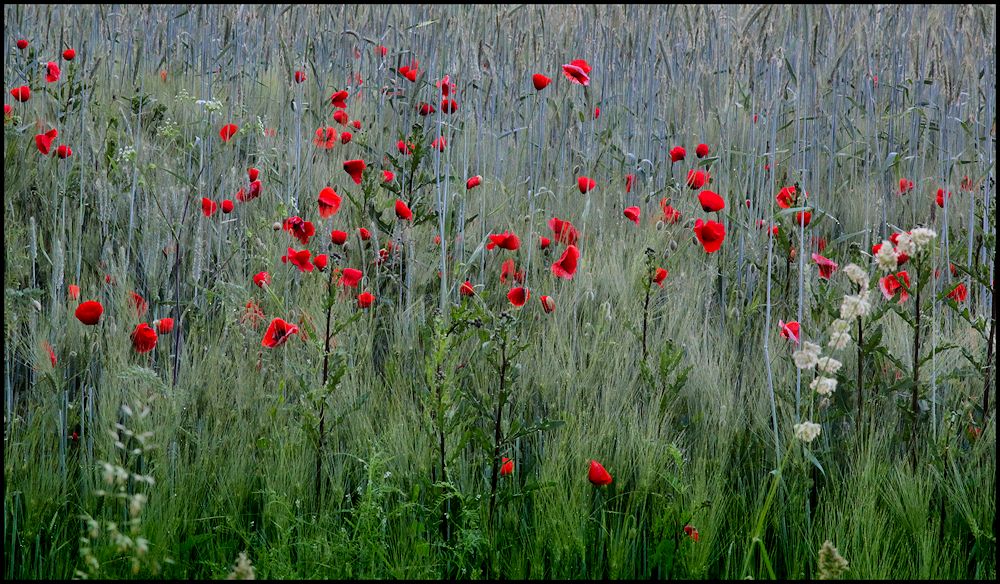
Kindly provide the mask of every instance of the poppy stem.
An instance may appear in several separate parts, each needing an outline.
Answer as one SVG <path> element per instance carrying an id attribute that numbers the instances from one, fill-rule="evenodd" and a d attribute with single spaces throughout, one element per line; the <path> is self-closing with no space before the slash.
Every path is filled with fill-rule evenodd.
<path id="1" fill-rule="evenodd" d="M 862 422 L 863 408 L 863 348 L 864 344 L 863 339 L 863 330 L 862 319 L 859 315 L 857 319 L 858 340 L 857 361 L 857 419 L 856 423 L 859 428 Z"/>
<path id="2" fill-rule="evenodd" d="M 325 420 L 326 386 L 329 370 L 329 357 L 330 331 L 333 302 L 328 300 L 326 314 L 326 325 L 324 339 L 324 346 L 322 380 L 323 393 L 320 407 L 319 422 L 315 463 L 315 502 L 317 510 L 320 510 L 322 483 L 321 479 L 322 471 L 322 456 L 325 434 Z M 333 285 L 333 271 L 331 267 L 328 278 L 327 294 L 329 298 Z"/>
<path id="3" fill-rule="evenodd" d="M 989 395 L 991 380 L 993 376 L 992 372 L 993 364 L 993 350 L 995 335 L 995 326 L 997 315 L 997 296 L 995 290 L 992 290 L 992 310 L 989 333 L 987 341 L 986 366 L 986 370 L 984 378 L 983 411 L 983 416 L 984 424 L 988 415 Z"/>
<path id="4" fill-rule="evenodd" d="M 505 399 L 506 383 L 506 374 L 508 365 L 507 356 L 507 336 L 506 331 L 502 331 L 500 336 L 501 358 L 500 371 L 499 369 L 500 385 L 496 403 L 494 431 L 494 445 L 492 465 L 489 522 L 492 527 L 496 502 L 502 433 L 502 412 Z"/>
<path id="5" fill-rule="evenodd" d="M 917 465 L 917 434 L 919 419 L 919 404 L 918 400 L 919 388 L 919 365 L 921 314 L 920 295 L 923 282 L 919 281 L 916 286 L 915 301 L 915 318 L 913 352 L 913 384 L 911 398 L 912 421 L 910 441 L 910 452 L 911 468 L 915 470 Z M 921 278 L 922 262 L 919 262 L 915 277 Z"/>
<path id="6" fill-rule="evenodd" d="M 648 320 L 650 296 L 652 282 L 652 278 L 646 280 L 645 292 L 644 311 L 642 337 L 642 350 L 643 360 L 645 361 L 648 355 L 647 342 Z"/>

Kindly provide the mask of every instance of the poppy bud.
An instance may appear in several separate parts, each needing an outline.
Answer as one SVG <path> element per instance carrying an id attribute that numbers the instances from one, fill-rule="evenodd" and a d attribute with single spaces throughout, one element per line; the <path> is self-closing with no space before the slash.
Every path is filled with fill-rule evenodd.
<path id="1" fill-rule="evenodd" d="M 280 231 L 282 228 L 282 224 L 279 222 L 274 222 L 272 225 L 272 229 L 275 231 Z"/>
<path id="2" fill-rule="evenodd" d="M 555 302 L 550 296 L 544 295 L 540 297 L 540 301 L 544 311 L 547 313 L 551 313 L 555 311 L 556 306 Z"/>

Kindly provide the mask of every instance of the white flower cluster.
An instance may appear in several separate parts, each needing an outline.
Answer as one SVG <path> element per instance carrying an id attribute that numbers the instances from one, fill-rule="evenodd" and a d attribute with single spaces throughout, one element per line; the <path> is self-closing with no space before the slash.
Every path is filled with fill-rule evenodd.
<path id="1" fill-rule="evenodd" d="M 795 437 L 800 440 L 806 443 L 812 442 L 821 433 L 821 427 L 819 424 L 808 421 L 807 421 L 793 425 L 793 428 Z"/>
<path id="2" fill-rule="evenodd" d="M 798 369 L 812 369 L 817 365 L 821 350 L 819 345 L 804 340 L 800 349 L 796 350 L 793 354 L 793 360 Z"/>
<path id="3" fill-rule="evenodd" d="M 843 319 L 837 319 L 830 325 L 830 332 L 831 336 L 828 347 L 834 350 L 840 350 L 847 346 L 851 341 L 851 337 L 848 331 L 850 326 L 849 322 Z"/>
<path id="4" fill-rule="evenodd" d="M 869 291 L 866 289 L 861 291 L 858 295 L 845 295 L 840 308 L 840 318 L 846 320 L 851 320 L 855 318 L 866 316 L 872 308 L 869 299 Z"/>
<path id="5" fill-rule="evenodd" d="M 896 251 L 898 254 L 902 254 L 913 257 L 916 253 L 917 249 L 913 239 L 910 234 L 905 232 L 899 234 L 896 244 Z"/>
<path id="6" fill-rule="evenodd" d="M 829 374 L 835 374 L 842 366 L 841 362 L 829 356 L 824 356 L 817 359 L 817 366 L 818 370 Z"/>
<path id="7" fill-rule="evenodd" d="M 819 376 L 814 379 L 810 385 L 810 389 L 815 390 L 819 395 L 827 396 L 831 395 L 836 389 L 838 383 L 836 379 L 822 376 Z"/>
<path id="8" fill-rule="evenodd" d="M 883 240 L 875 257 L 877 263 L 880 269 L 884 272 L 889 272 L 895 270 L 897 266 L 897 254 L 891 242 L 887 240 Z"/>
<path id="9" fill-rule="evenodd" d="M 219 100 L 196 100 L 195 103 L 197 105 L 203 105 L 208 113 L 212 114 L 216 113 L 220 113 L 224 108 L 223 103 Z"/>
<path id="10" fill-rule="evenodd" d="M 869 278 L 867 272 L 857 264 L 851 263 L 846 266 L 843 271 L 848 276 L 849 280 L 863 290 L 869 288 Z"/>
<path id="11" fill-rule="evenodd" d="M 922 251 L 931 241 L 937 237 L 937 235 L 935 231 L 931 229 L 922 227 L 918 227 L 911 230 L 910 235 L 917 251 Z"/>

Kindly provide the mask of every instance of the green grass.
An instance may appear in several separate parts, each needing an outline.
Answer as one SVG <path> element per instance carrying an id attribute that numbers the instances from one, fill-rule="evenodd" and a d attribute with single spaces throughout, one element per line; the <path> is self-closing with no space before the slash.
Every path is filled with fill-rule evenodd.
<path id="1" fill-rule="evenodd" d="M 995 7 L 553 7 L 506 5 L 495 7 L 155 7 L 5 6 L 5 90 L 28 83 L 33 94 L 4 126 L 4 577 L 12 578 L 113 577 L 224 578 L 245 550 L 259 578 L 817 578 L 817 552 L 828 539 L 850 563 L 847 578 L 996 579 L 995 369 L 985 370 L 995 256 Z M 917 468 L 909 453 L 913 299 L 870 325 L 865 338 L 882 337 L 865 354 L 865 418 L 856 419 L 856 345 L 839 352 L 838 389 L 824 408 L 803 373 L 798 405 L 792 344 L 778 335 L 777 320 L 800 320 L 803 339 L 822 344 L 850 285 L 842 270 L 850 262 L 871 266 L 870 245 L 922 223 L 938 231 L 929 262 L 944 274 L 924 295 L 921 355 L 941 350 L 920 369 Z M 362 268 L 377 304 L 360 312 L 351 293 L 327 292 L 327 273 L 302 273 L 278 259 L 298 242 L 271 225 L 295 214 L 316 223 L 313 253 L 331 253 L 332 266 Z M 131 535 L 149 540 L 149 552 L 120 551 L 108 542 L 107 521 L 126 526 L 128 504 L 105 495 L 102 460 L 155 479 L 153 486 L 127 480 L 123 493 L 149 496 Z M 725 245 L 710 256 L 693 239 L 693 219 L 707 217 L 682 181 L 694 164 L 711 167 L 711 188 L 725 198 Z M 311 143 L 316 127 L 335 126 L 328 97 L 356 72 L 365 79 L 346 111 L 364 124 L 351 141 L 324 152 Z M 580 269 L 571 281 L 557 280 L 548 269 L 563 247 L 537 248 L 553 215 L 580 228 Z M 200 198 L 232 199 L 252 166 L 260 169 L 264 194 L 228 215 L 202 216 Z M 778 189 L 798 182 L 814 214 L 802 250 L 789 215 L 773 203 Z M 395 148 L 401 138 L 420 143 L 419 187 L 396 194 L 378 184 L 384 167 L 405 181 L 412 169 Z M 178 323 L 148 356 L 134 353 L 128 336 L 138 323 L 170 316 Z M 498 273 L 507 257 L 524 268 L 531 297 L 523 309 L 511 309 Z M 434 83 L 448 73 L 458 85 L 458 114 L 419 117 L 414 105 L 440 99 Z M 502 421 L 500 455 L 515 459 L 515 474 L 498 479 L 495 513 L 490 513 L 496 405 L 503 386 Z M 654 265 L 670 269 L 663 289 L 651 286 L 647 361 L 641 346 L 648 247 Z M 87 327 L 74 318 L 69 283 L 106 307 L 99 326 Z M 75 154 L 67 160 L 39 155 L 32 136 L 54 126 Z M 815 277 L 812 236 L 822 236 L 841 269 L 827 285 Z M 261 348 L 264 327 L 277 316 L 303 329 L 280 348 Z M 339 214 L 320 221 L 314 197 L 327 184 L 345 198 Z M 568 83 L 559 66 L 581 57 L 594 67 L 588 89 Z M 81 554 L 87 516 L 102 522 L 91 549 L 100 567 L 89 571 Z M 487 233 L 516 231 L 523 245 L 517 252 L 485 249 Z M 822 435 L 807 446 L 793 437 L 800 418 L 822 423 Z M 340 166 L 355 157 L 368 161 L 371 175 L 357 187 Z M 597 489 L 586 480 L 590 459 L 600 460 L 615 480 Z M 334 381 L 324 387 L 324 329 L 328 310 L 334 331 L 329 359 Z M 417 220 L 404 228 L 391 211 L 397 195 L 408 200 Z M 682 223 L 656 226 L 663 196 L 682 212 Z M 390 237 L 404 253 L 380 268 L 372 260 Z M 414 85 L 390 71 L 416 58 L 423 76 Z M 958 306 L 942 297 L 958 281 L 968 283 L 969 299 Z M 114 446 L 115 424 L 152 437 Z M 37 61 L 59 61 L 63 78 L 48 85 Z M 330 245 L 331 228 L 351 233 L 346 254 Z M 783 226 L 772 250 L 758 219 Z M 256 326 L 242 315 L 252 299 L 267 317 Z M 133 289 L 150 303 L 141 320 L 128 301 Z M 954 192 L 946 213 L 932 202 L 940 186 Z M 581 196 L 575 180 L 582 174 L 597 180 L 595 192 Z M 439 127 L 449 142 L 443 154 L 427 150 Z M 621 217 L 630 204 L 643 208 L 640 228 Z M 554 80 L 541 94 L 530 86 L 535 71 Z M 217 134 L 230 121 L 242 129 L 227 145 Z M 250 280 L 262 269 L 273 275 L 268 292 Z M 671 166 L 668 150 L 679 143 L 689 158 Z M 914 193 L 896 195 L 901 176 L 916 182 Z M 465 279 L 478 286 L 474 299 L 458 296 Z M 374 233 L 366 246 L 353 233 L 360 225 Z M 194 100 L 218 100 L 223 108 L 214 114 Z M 466 192 L 465 179 L 478 173 L 484 185 Z M 405 89 L 403 98 L 383 97 L 382 86 Z M 694 158 L 700 141 L 712 147 L 708 160 Z M 541 295 L 553 296 L 556 312 L 542 312 Z M 70 45 L 79 55 L 71 64 L 57 58 Z M 319 419 L 324 429 L 316 493 Z M 300 86 L 290 80 L 297 68 L 309 76 Z M 875 312 L 888 306 L 874 288 Z M 384 63 L 372 45 L 390 48 Z M 55 348 L 54 368 L 42 342 Z"/>

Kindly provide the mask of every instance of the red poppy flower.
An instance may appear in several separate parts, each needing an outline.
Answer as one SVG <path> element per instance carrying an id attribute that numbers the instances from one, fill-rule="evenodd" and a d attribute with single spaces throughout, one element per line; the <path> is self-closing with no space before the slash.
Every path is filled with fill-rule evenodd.
<path id="1" fill-rule="evenodd" d="M 346 101 L 349 96 L 349 92 L 346 90 L 341 90 L 331 95 L 331 102 L 334 107 L 341 108 L 347 108 Z"/>
<path id="2" fill-rule="evenodd" d="M 781 189 L 776 196 L 776 201 L 779 207 L 786 209 L 795 206 L 797 202 L 797 192 L 795 186 L 789 186 Z"/>
<path id="3" fill-rule="evenodd" d="M 562 65 L 562 70 L 564 74 L 572 83 L 584 86 L 589 86 L 590 80 L 589 73 L 592 69 L 585 60 L 575 60 L 570 63 Z"/>
<path id="4" fill-rule="evenodd" d="M 338 230 L 333 230 L 330 235 L 332 243 L 335 245 L 342 245 L 346 242 L 348 235 L 346 232 Z"/>
<path id="5" fill-rule="evenodd" d="M 373 303 L 375 299 L 373 294 L 369 292 L 362 292 L 358 297 L 357 301 L 359 309 L 366 309 L 370 307 Z"/>
<path id="6" fill-rule="evenodd" d="M 663 221 L 671 224 L 679 222 L 681 219 L 681 213 L 670 205 L 668 197 L 660 200 L 660 205 L 663 212 Z"/>
<path id="7" fill-rule="evenodd" d="M 305 221 L 300 217 L 294 216 L 285 219 L 283 223 L 282 228 L 298 240 L 304 245 L 308 245 L 310 239 L 315 233 L 315 227 L 310 221 Z"/>
<path id="8" fill-rule="evenodd" d="M 907 271 L 901 271 L 895 274 L 889 274 L 879 280 L 879 288 L 886 300 L 891 300 L 899 291 L 900 295 L 898 303 L 904 303 L 909 297 L 908 293 L 910 281 Z"/>
<path id="9" fill-rule="evenodd" d="M 398 68 L 398 72 L 404 77 L 410 81 L 415 83 L 418 73 L 419 73 L 417 61 L 413 61 L 410 66 L 402 66 Z"/>
<path id="10" fill-rule="evenodd" d="M 555 277 L 571 280 L 575 274 L 577 267 L 580 254 L 578 248 L 574 245 L 569 245 L 564 251 L 559 260 L 552 264 L 551 270 Z"/>
<path id="11" fill-rule="evenodd" d="M 813 236 L 812 241 L 816 246 L 818 251 L 821 253 L 824 251 L 827 245 L 827 241 L 825 238 L 818 236 Z"/>
<path id="12" fill-rule="evenodd" d="M 346 111 L 341 109 L 342 110 L 336 110 L 333 114 L 333 120 L 342 125 L 347 125 L 349 121 L 349 116 Z"/>
<path id="13" fill-rule="evenodd" d="M 530 297 L 530 294 L 528 290 L 522 287 L 515 287 L 508 292 L 507 297 L 511 304 L 517 307 L 522 307 Z"/>
<path id="14" fill-rule="evenodd" d="M 389 251 L 385 248 L 379 249 L 377 257 L 374 259 L 373 263 L 377 266 L 379 266 L 389 259 L 390 255 Z"/>
<path id="15" fill-rule="evenodd" d="M 346 144 L 350 142 L 352 140 L 353 136 L 350 132 L 346 131 L 345 131 L 341 133 L 340 140 L 342 144 Z"/>
<path id="16" fill-rule="evenodd" d="M 346 268 L 341 272 L 341 276 L 338 282 L 339 285 L 353 288 L 357 287 L 363 276 L 363 271 L 353 268 Z"/>
<path id="17" fill-rule="evenodd" d="M 313 142 L 315 146 L 325 149 L 330 149 L 334 147 L 338 138 L 338 134 L 335 128 L 331 127 L 321 127 L 316 130 Z"/>
<path id="18" fill-rule="evenodd" d="M 392 171 L 388 170 L 383 170 L 383 183 L 390 183 L 395 180 L 395 175 Z"/>
<path id="19" fill-rule="evenodd" d="M 593 190 L 596 186 L 596 182 L 592 179 L 585 176 L 578 177 L 578 187 L 581 193 L 585 194 Z"/>
<path id="20" fill-rule="evenodd" d="M 515 261 L 511 258 L 503 262 L 501 266 L 501 271 L 500 280 L 502 284 L 506 284 L 510 280 L 514 282 L 522 283 L 524 279 L 524 270 L 517 271 Z"/>
<path id="21" fill-rule="evenodd" d="M 591 483 L 596 486 L 605 486 L 612 483 L 612 478 L 611 476 L 602 465 L 595 460 L 591 460 L 588 474 L 588 478 Z"/>
<path id="22" fill-rule="evenodd" d="M 899 194 L 902 195 L 906 194 L 910 192 L 914 189 L 914 185 L 913 181 L 905 178 L 900 178 L 899 183 Z"/>
<path id="23" fill-rule="evenodd" d="M 367 166 L 363 160 L 358 159 L 356 160 L 351 160 L 343 162 L 343 168 L 351 177 L 355 184 L 361 184 L 363 170 L 364 171 Z"/>
<path id="24" fill-rule="evenodd" d="M 568 221 L 562 220 L 556 217 L 549 220 L 548 225 L 553 232 L 555 241 L 568 245 L 575 245 L 578 239 L 579 234 L 575 227 Z"/>
<path id="25" fill-rule="evenodd" d="M 540 296 L 540 302 L 545 313 L 552 313 L 556 308 L 556 304 L 553 298 L 546 295 Z"/>
<path id="26" fill-rule="evenodd" d="M 54 128 L 44 133 L 36 135 L 35 138 L 36 146 L 40 153 L 44 155 L 48 155 L 50 151 L 52 141 L 58 136 L 58 131 Z"/>
<path id="27" fill-rule="evenodd" d="M 298 333 L 299 329 L 296 325 L 289 323 L 276 316 L 271 322 L 262 339 L 262 346 L 269 348 L 274 348 L 279 346 L 289 339 L 291 335 Z"/>
<path id="28" fill-rule="evenodd" d="M 57 82 L 61 75 L 61 71 L 57 63 L 53 62 L 48 62 L 46 66 L 46 75 L 45 77 L 47 82 L 52 83 Z"/>
<path id="29" fill-rule="evenodd" d="M 663 283 L 665 279 L 668 275 L 668 271 L 662 267 L 658 267 L 655 274 L 653 281 L 662 288 L 663 287 Z"/>
<path id="30" fill-rule="evenodd" d="M 779 326 L 780 334 L 783 338 L 790 340 L 797 344 L 799 343 L 800 333 L 800 326 L 797 321 L 793 321 L 786 323 L 780 319 L 778 325 Z"/>
<path id="31" fill-rule="evenodd" d="M 13 105 L 4 103 L 4 122 L 10 121 L 13 116 Z"/>
<path id="32" fill-rule="evenodd" d="M 698 158 L 703 158 L 709 154 L 709 148 L 707 144 L 701 143 L 696 148 L 696 154 Z"/>
<path id="33" fill-rule="evenodd" d="M 400 154 L 407 155 L 411 155 L 415 145 L 408 143 L 404 142 L 402 139 L 397 142 L 397 148 Z"/>
<path id="34" fill-rule="evenodd" d="M 227 142 L 238 132 L 239 128 L 236 124 L 228 124 L 223 126 L 220 130 L 219 135 L 223 142 Z"/>
<path id="35" fill-rule="evenodd" d="M 259 173 L 259 169 L 253 167 L 247 169 L 249 181 L 253 182 L 258 180 Z"/>
<path id="36" fill-rule="evenodd" d="M 598 119 L 600 115 L 600 107 L 595 107 L 594 114 L 594 119 Z"/>
<path id="37" fill-rule="evenodd" d="M 725 208 L 725 203 L 721 196 L 714 192 L 709 190 L 705 190 L 700 193 L 698 197 L 701 206 L 705 212 L 717 212 Z"/>
<path id="38" fill-rule="evenodd" d="M 500 469 L 500 476 L 504 477 L 512 475 L 514 470 L 514 461 L 506 457 L 502 457 L 502 463 Z"/>
<path id="39" fill-rule="evenodd" d="M 325 254 L 319 254 L 314 257 L 313 262 L 316 268 L 321 271 L 325 270 L 328 264 L 328 256 Z"/>
<path id="40" fill-rule="evenodd" d="M 78 300 L 80 292 L 80 287 L 74 284 L 70 284 L 68 287 L 68 295 L 71 300 Z"/>
<path id="41" fill-rule="evenodd" d="M 303 83 L 306 79 L 306 74 L 302 71 L 297 69 L 294 73 L 294 81 L 297 83 Z"/>
<path id="42" fill-rule="evenodd" d="M 261 271 L 253 276 L 253 282 L 259 287 L 263 288 L 265 285 L 269 285 L 271 282 L 271 277 L 269 273 L 265 271 Z"/>
<path id="43" fill-rule="evenodd" d="M 158 320 L 154 322 L 156 329 L 159 334 L 169 334 L 174 328 L 174 318 L 165 317 Z"/>
<path id="44" fill-rule="evenodd" d="M 230 214 L 234 209 L 234 205 L 233 201 L 229 199 L 222 200 L 221 209 L 224 214 Z"/>
<path id="45" fill-rule="evenodd" d="M 148 304 L 142 296 L 131 290 L 129 300 L 135 310 L 137 315 L 141 318 L 148 310 Z"/>
<path id="46" fill-rule="evenodd" d="M 807 211 L 801 211 L 795 213 L 795 221 L 796 225 L 807 226 L 811 223 L 811 212 Z"/>
<path id="47" fill-rule="evenodd" d="M 539 241 L 540 249 L 544 249 L 548 248 L 551 244 L 551 239 L 547 237 L 543 236 L 539 236 Z"/>
<path id="48" fill-rule="evenodd" d="M 29 41 L 25 39 L 20 39 L 16 41 L 16 45 L 18 49 L 22 50 L 26 49 L 29 45 Z"/>
<path id="49" fill-rule="evenodd" d="M 700 169 L 693 169 L 688 172 L 686 183 L 691 189 L 700 189 L 708 182 L 709 176 L 706 172 Z"/>
<path id="50" fill-rule="evenodd" d="M 42 346 L 47 352 L 52 366 L 56 367 L 57 363 L 57 359 L 53 348 L 48 341 L 43 341 Z"/>
<path id="51" fill-rule="evenodd" d="M 509 232 L 505 232 L 501 234 L 491 234 L 488 236 L 491 241 L 486 246 L 487 250 L 491 250 L 497 247 L 512 251 L 519 249 L 520 245 L 519 238 L 514 234 Z"/>
<path id="52" fill-rule="evenodd" d="M 311 252 L 307 249 L 297 251 L 292 248 L 288 248 L 287 254 L 281 257 L 282 263 L 288 263 L 289 261 L 294 265 L 302 272 L 309 272 L 313 271 L 314 267 L 310 260 Z"/>
<path id="53" fill-rule="evenodd" d="M 944 191 L 944 189 L 938 188 L 936 196 L 936 203 L 940 208 L 944 208 L 944 201 L 945 197 L 950 199 L 952 195 L 950 191 L 948 192 Z"/>
<path id="54" fill-rule="evenodd" d="M 209 217 L 216 212 L 218 207 L 216 203 L 210 199 L 203 197 L 201 201 L 202 211 L 205 216 Z"/>
<path id="55" fill-rule="evenodd" d="M 685 159 L 686 155 L 686 151 L 682 146 L 677 146 L 668 151 L 672 162 L 677 162 Z"/>
<path id="56" fill-rule="evenodd" d="M 386 47 L 382 45 L 378 45 L 375 47 L 375 51 L 378 52 L 381 57 L 385 57 L 386 56 L 388 51 L 387 47 Z"/>
<path id="57" fill-rule="evenodd" d="M 30 98 L 30 87 L 26 86 L 14 87 L 10 92 L 14 99 L 22 103 L 28 101 Z"/>
<path id="58" fill-rule="evenodd" d="M 413 219 L 413 214 L 409 207 L 401 200 L 397 199 L 395 203 L 395 213 L 398 219 L 410 221 Z"/>
<path id="59" fill-rule="evenodd" d="M 72 151 L 70 147 L 66 145 L 59 145 L 56 150 L 56 155 L 61 159 L 66 159 L 72 155 Z"/>
<path id="60" fill-rule="evenodd" d="M 466 280 L 460 287 L 459 291 L 461 296 L 470 297 L 476 294 L 473 286 L 470 281 Z"/>
<path id="61" fill-rule="evenodd" d="M 822 279 L 829 280 L 832 275 L 838 268 L 838 264 L 827 258 L 814 252 L 812 258 L 818 266 L 819 270 L 819 278 Z"/>
<path id="62" fill-rule="evenodd" d="M 458 103 L 454 100 L 444 99 L 446 100 L 442 100 L 440 107 L 442 113 L 449 114 L 455 113 L 458 109 Z"/>
<path id="63" fill-rule="evenodd" d="M 725 229 L 722 224 L 714 221 L 705 222 L 698 218 L 694 227 L 694 231 L 698 240 L 703 246 L 707 253 L 715 253 L 721 246 L 725 237 Z"/>
<path id="64" fill-rule="evenodd" d="M 86 301 L 80 304 L 75 311 L 75 315 L 78 320 L 85 325 L 96 325 L 98 322 L 104 310 L 100 302 L 91 300 L 93 301 Z"/>
<path id="65" fill-rule="evenodd" d="M 322 189 L 318 196 L 318 200 L 319 214 L 321 218 L 328 218 L 338 212 L 342 201 L 341 197 L 329 186 Z"/>
<path id="66" fill-rule="evenodd" d="M 551 80 L 550 78 L 540 73 L 537 73 L 532 76 L 532 81 L 534 88 L 539 92 L 550 84 Z"/>
<path id="67" fill-rule="evenodd" d="M 362 126 L 362 123 L 358 120 L 352 120 L 351 125 L 357 130 L 361 130 Z"/>
<path id="68" fill-rule="evenodd" d="M 482 180 L 482 176 L 477 175 L 468 179 L 466 184 L 467 190 L 471 190 L 471 189 L 480 185 Z"/>
<path id="69" fill-rule="evenodd" d="M 447 144 L 446 139 L 442 136 L 440 136 L 433 141 L 432 142 L 431 147 L 441 152 L 445 150 Z"/>
<path id="70" fill-rule="evenodd" d="M 690 525 L 685 525 L 684 530 L 685 534 L 689 536 L 693 541 L 698 542 L 699 540 L 699 534 L 697 529 Z"/>
<path id="71" fill-rule="evenodd" d="M 637 225 L 641 224 L 640 223 L 640 215 L 641 209 L 637 206 L 631 206 L 624 209 L 623 213 L 625 217 Z"/>
<path id="72" fill-rule="evenodd" d="M 367 241 L 369 240 L 371 236 L 370 231 L 363 227 L 359 227 L 358 229 L 358 233 L 360 237 L 363 241 Z"/>
<path id="73" fill-rule="evenodd" d="M 960 284 L 947 294 L 947 297 L 959 303 L 966 301 L 968 292 L 966 285 L 963 283 L 958 283 Z"/>
<path id="74" fill-rule="evenodd" d="M 626 193 L 630 193 L 634 184 L 635 176 L 634 174 L 629 174 L 625 176 Z"/>
<path id="75" fill-rule="evenodd" d="M 135 329 L 131 336 L 134 350 L 138 353 L 147 353 L 153 350 L 157 343 L 158 337 L 156 332 L 148 323 L 141 323 Z"/>

